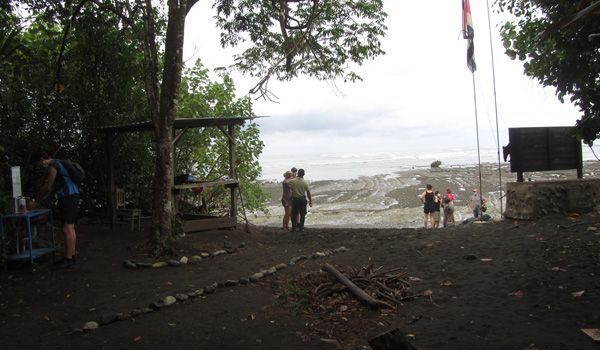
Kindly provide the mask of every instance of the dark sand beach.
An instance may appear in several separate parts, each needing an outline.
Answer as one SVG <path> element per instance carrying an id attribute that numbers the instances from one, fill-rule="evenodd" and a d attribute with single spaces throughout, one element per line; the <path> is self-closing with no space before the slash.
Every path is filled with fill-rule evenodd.
<path id="1" fill-rule="evenodd" d="M 402 210 L 414 210 L 416 227 L 421 219 L 415 192 L 421 182 L 430 181 L 437 187 L 451 186 L 468 190 L 475 182 L 467 169 L 447 171 L 433 170 L 351 181 L 354 187 L 341 194 L 337 180 L 313 183 L 317 203 L 310 216 L 305 233 L 284 232 L 277 227 L 250 225 L 248 233 L 243 228 L 189 234 L 178 241 L 178 258 L 225 251 L 181 266 L 124 268 L 123 261 L 151 262 L 141 248 L 149 233 L 130 232 L 126 227 L 113 233 L 104 225 L 91 220 L 83 221 L 78 232 L 80 264 L 71 270 L 51 271 L 49 261 L 40 261 L 33 274 L 27 267 L 14 267 L 0 272 L 0 338 L 4 349 L 156 349 L 369 349 L 368 338 L 396 328 L 418 349 L 597 349 L 599 345 L 580 330 L 586 328 L 600 328 L 600 218 L 598 213 L 564 213 L 534 221 L 503 220 L 438 229 L 375 227 L 376 218 L 398 216 Z M 320 269 L 326 262 L 343 271 L 369 266 L 380 271 L 395 269 L 409 282 L 408 298 L 395 308 L 369 308 L 344 291 L 319 299 L 312 294 L 319 279 L 328 278 Z M 324 217 L 335 216 L 335 221 L 357 219 L 343 227 L 319 227 L 315 220 L 328 204 L 332 207 Z M 158 300 L 203 289 L 205 293 L 164 307 Z M 281 264 L 285 267 L 247 284 L 238 284 L 254 274 Z M 97 329 L 85 332 L 80 329 L 91 320 L 101 324 Z M 155 311 L 137 314 L 151 304 Z M 359 211 L 356 201 L 365 202 L 364 211 Z"/>

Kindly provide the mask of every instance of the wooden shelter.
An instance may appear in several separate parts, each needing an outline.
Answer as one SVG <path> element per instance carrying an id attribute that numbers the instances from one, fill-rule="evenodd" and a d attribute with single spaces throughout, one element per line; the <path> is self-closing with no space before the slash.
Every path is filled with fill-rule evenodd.
<path id="1" fill-rule="evenodd" d="M 254 119 L 256 117 L 226 117 L 222 118 L 181 118 L 175 119 L 173 127 L 174 132 L 173 139 L 174 150 L 181 137 L 190 129 L 195 128 L 217 127 L 228 139 L 228 150 L 229 170 L 227 179 L 205 182 L 188 183 L 179 185 L 171 184 L 174 196 L 174 215 L 177 215 L 177 194 L 182 190 L 200 186 L 206 187 L 215 186 L 225 186 L 231 190 L 229 215 L 225 217 L 210 217 L 198 215 L 188 215 L 184 217 L 183 226 L 184 233 L 209 229 L 235 227 L 237 223 L 237 213 L 236 196 L 239 190 L 239 183 L 235 166 L 235 144 L 234 125 L 242 125 L 248 120 Z M 112 229 L 114 229 L 116 221 L 115 195 L 114 162 L 114 142 L 122 134 L 134 132 L 152 132 L 154 127 L 151 121 L 147 121 L 121 125 L 103 126 L 95 129 L 104 135 L 106 153 L 107 195 L 107 206 Z"/>

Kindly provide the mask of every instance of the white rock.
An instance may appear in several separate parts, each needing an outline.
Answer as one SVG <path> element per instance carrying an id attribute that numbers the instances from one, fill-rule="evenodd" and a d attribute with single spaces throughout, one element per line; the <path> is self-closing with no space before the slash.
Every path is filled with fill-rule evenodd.
<path id="1" fill-rule="evenodd" d="M 170 306 L 176 303 L 177 299 L 175 297 L 171 296 L 168 296 L 163 299 L 164 306 Z"/>
<path id="2" fill-rule="evenodd" d="M 256 273 L 249 277 L 250 281 L 255 282 L 256 282 L 265 276 L 261 273 Z"/>
<path id="3" fill-rule="evenodd" d="M 97 322 L 93 321 L 89 321 L 88 323 L 87 321 L 83 327 L 83 330 L 88 331 L 94 330 L 98 328 L 99 326 L 99 324 Z"/>
<path id="4" fill-rule="evenodd" d="M 218 250 L 214 252 L 213 251 L 212 255 L 215 256 L 227 254 L 227 251 L 223 250 Z"/>

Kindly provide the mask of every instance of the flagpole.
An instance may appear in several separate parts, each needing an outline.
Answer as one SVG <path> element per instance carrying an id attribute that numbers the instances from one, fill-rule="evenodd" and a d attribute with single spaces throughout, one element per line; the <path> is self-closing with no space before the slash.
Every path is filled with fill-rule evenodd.
<path id="1" fill-rule="evenodd" d="M 475 76 L 473 71 L 472 73 L 473 95 L 474 103 L 474 107 L 476 127 L 477 150 L 478 160 L 478 167 L 479 189 L 480 207 L 483 202 L 482 181 L 481 167 L 480 148 L 479 129 L 478 122 L 477 101 L 476 97 L 476 93 Z M 481 217 L 481 211 L 480 214 Z"/>
<path id="2" fill-rule="evenodd" d="M 491 23 L 489 7 L 489 0 L 486 0 L 488 21 L 488 29 L 490 45 L 491 57 L 492 70 L 493 84 L 493 89 L 495 110 L 497 141 L 497 149 L 498 167 L 499 185 L 499 189 L 500 213 L 500 217 L 504 216 L 503 215 L 503 206 L 502 201 L 503 197 L 502 186 L 502 173 L 501 169 L 500 146 L 499 133 L 498 110 L 497 102 L 496 85 L 495 69 L 494 58 L 494 53 L 492 40 L 491 27 Z"/>
<path id="3" fill-rule="evenodd" d="M 482 181 L 481 167 L 480 144 L 478 120 L 477 105 L 476 92 L 475 75 L 476 65 L 474 57 L 474 33 L 471 16 L 471 12 L 469 0 L 462 0 L 463 18 L 463 38 L 468 40 L 467 57 L 467 65 L 472 74 L 473 93 L 476 129 L 477 144 L 478 166 L 479 188 L 479 193 L 480 207 L 483 202 Z M 481 216 L 481 210 L 477 216 Z"/>

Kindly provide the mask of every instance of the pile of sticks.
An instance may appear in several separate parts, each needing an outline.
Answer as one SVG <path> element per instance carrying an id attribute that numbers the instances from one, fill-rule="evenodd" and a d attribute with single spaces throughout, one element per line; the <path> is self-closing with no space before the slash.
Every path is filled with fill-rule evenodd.
<path id="1" fill-rule="evenodd" d="M 333 294 L 348 291 L 354 295 L 357 299 L 373 308 L 385 307 L 393 309 L 402 305 L 402 302 L 423 295 L 421 294 L 412 295 L 408 276 L 400 271 L 400 267 L 389 270 L 381 271 L 382 268 L 374 269 L 372 265 L 358 269 L 349 268 L 345 274 L 339 271 L 330 264 L 325 264 L 321 268 L 336 279 L 319 284 L 312 292 L 319 298 L 323 299 Z"/>

